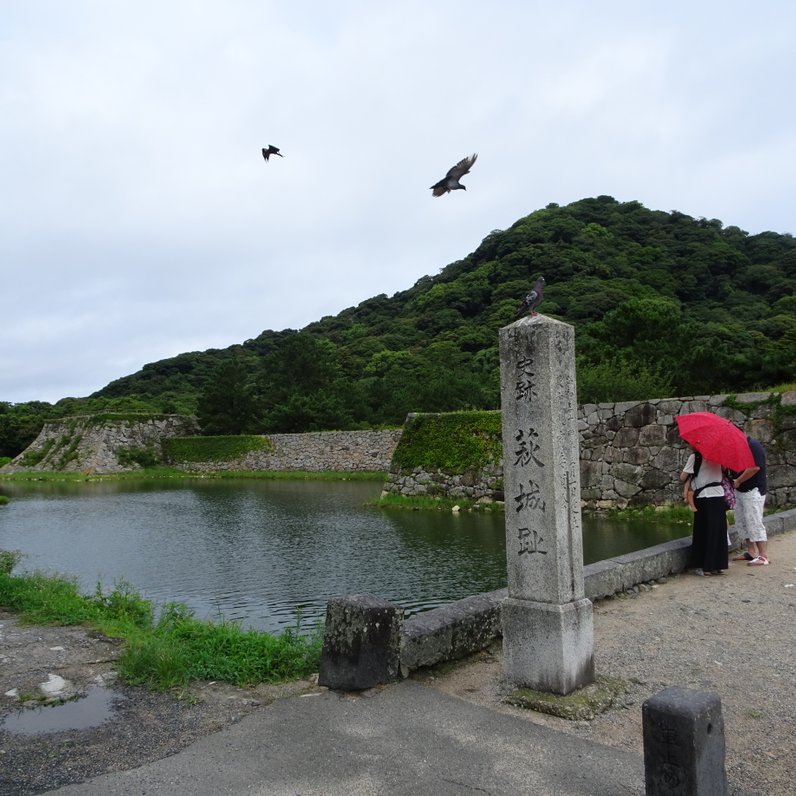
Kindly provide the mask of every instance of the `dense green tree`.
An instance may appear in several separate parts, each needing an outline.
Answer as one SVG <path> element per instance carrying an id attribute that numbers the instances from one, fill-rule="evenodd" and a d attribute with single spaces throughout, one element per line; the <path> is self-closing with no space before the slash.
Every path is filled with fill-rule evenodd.
<path id="1" fill-rule="evenodd" d="M 563 206 L 552 204 L 516 221 L 508 229 L 491 231 L 473 253 L 391 296 L 378 295 L 299 330 L 268 331 L 229 349 L 187 353 L 154 363 L 116 381 L 86 399 L 65 399 L 54 407 L 10 406 L 0 413 L 0 443 L 9 456 L 40 427 L 44 417 L 93 410 L 124 401 L 156 411 L 196 412 L 202 396 L 201 415 L 208 429 L 237 427 L 224 416 L 224 401 L 209 401 L 222 364 L 245 352 L 247 376 L 230 374 L 219 381 L 240 384 L 250 408 L 235 410 L 251 419 L 240 428 L 288 431 L 398 424 L 412 411 L 498 407 L 497 331 L 514 320 L 522 297 L 540 273 L 548 281 L 540 312 L 574 325 L 580 400 L 646 399 L 666 393 L 683 395 L 754 390 L 794 381 L 796 335 L 796 239 L 769 231 L 755 236 L 715 219 L 695 218 L 679 212 L 652 211 L 635 201 L 623 202 L 602 195 Z"/>
<path id="2" fill-rule="evenodd" d="M 355 420 L 351 407 L 357 404 L 360 391 L 346 379 L 338 346 L 331 342 L 303 331 L 286 336 L 281 345 L 263 358 L 258 379 L 258 399 L 262 408 L 263 426 L 265 431 L 284 432 L 319 430 L 351 427 Z"/>
<path id="3" fill-rule="evenodd" d="M 208 435 L 233 435 L 256 432 L 258 425 L 257 403 L 254 396 L 252 372 L 252 359 L 238 355 L 222 362 L 217 367 L 199 395 L 197 417 L 203 432 Z"/>
<path id="4" fill-rule="evenodd" d="M 51 415 L 53 407 L 49 403 L 34 401 L 21 404 L 12 404 L 8 402 L 0 402 L 0 456 L 14 457 L 31 444 L 38 434 L 45 420 Z"/>

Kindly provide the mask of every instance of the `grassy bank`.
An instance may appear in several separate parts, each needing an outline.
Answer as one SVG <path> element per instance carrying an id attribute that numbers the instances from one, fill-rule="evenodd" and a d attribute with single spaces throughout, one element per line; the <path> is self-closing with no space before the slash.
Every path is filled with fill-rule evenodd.
<path id="1" fill-rule="evenodd" d="M 302 678 L 318 670 L 322 640 L 320 627 L 309 635 L 300 634 L 298 625 L 278 635 L 243 630 L 235 623 L 198 621 L 186 606 L 176 603 L 166 604 L 156 618 L 152 603 L 142 598 L 132 587 L 122 582 L 106 595 L 99 586 L 93 595 L 81 594 L 74 579 L 37 573 L 17 576 L 11 573 L 21 558 L 18 553 L 0 550 L 0 606 L 18 614 L 22 622 L 30 624 L 84 625 L 95 628 L 107 636 L 124 639 L 124 651 L 118 662 L 119 675 L 127 683 L 146 686 L 154 690 L 189 689 L 192 680 L 216 680 L 241 685 L 281 682 Z"/>
<path id="2" fill-rule="evenodd" d="M 29 471 L 9 473 L 0 473 L 0 481 L 51 481 L 84 482 L 165 479 L 258 479 L 281 480 L 328 480 L 385 481 L 387 473 L 383 472 L 302 471 L 257 471 L 227 470 L 204 472 L 189 471 L 171 467 L 148 467 L 140 470 L 103 474 L 89 472 L 57 471 Z"/>

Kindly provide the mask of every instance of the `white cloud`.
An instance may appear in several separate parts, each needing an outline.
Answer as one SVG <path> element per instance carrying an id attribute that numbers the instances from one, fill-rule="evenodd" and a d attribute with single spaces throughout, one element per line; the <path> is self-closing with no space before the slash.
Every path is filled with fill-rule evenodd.
<path id="1" fill-rule="evenodd" d="M 793 232 L 796 119 L 790 98 L 796 67 L 789 36 L 796 14 L 789 4 L 671 3 L 657 7 L 625 1 L 610 4 L 498 2 L 486 9 L 472 0 L 394 3 L 277 3 L 252 0 L 141 2 L 11 0 L 5 3 L 0 46 L 0 168 L 5 188 L 0 194 L 0 310 L 4 324 L 0 382 L 0 400 L 22 401 L 88 394 L 151 361 L 186 351 L 238 343 L 267 329 L 298 328 L 379 293 L 393 294 L 471 252 L 484 236 L 551 202 L 565 203 L 600 194 L 711 218 L 749 230 Z M 455 161 L 475 150 L 480 154 L 464 192 L 433 200 L 428 189 Z M 285 159 L 261 160 L 260 146 L 280 145 Z"/>

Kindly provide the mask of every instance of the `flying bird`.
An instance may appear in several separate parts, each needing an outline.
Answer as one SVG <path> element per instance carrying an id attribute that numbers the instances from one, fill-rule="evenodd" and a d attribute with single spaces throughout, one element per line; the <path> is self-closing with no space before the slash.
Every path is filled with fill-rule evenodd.
<path id="1" fill-rule="evenodd" d="M 268 162 L 270 155 L 274 154 L 280 157 L 285 157 L 280 153 L 279 148 L 269 144 L 268 148 L 262 148 L 262 154 L 266 162 Z"/>
<path id="2" fill-rule="evenodd" d="M 445 178 L 441 180 L 431 187 L 434 197 L 439 197 L 453 190 L 461 189 L 466 191 L 466 186 L 462 185 L 459 180 L 470 171 L 477 158 L 477 152 L 471 156 L 463 158 L 447 172 Z"/>
<path id="3" fill-rule="evenodd" d="M 537 315 L 536 308 L 542 301 L 545 282 L 544 277 L 540 276 L 532 289 L 526 296 L 517 313 L 516 317 L 518 318 L 529 313 L 533 316 Z"/>

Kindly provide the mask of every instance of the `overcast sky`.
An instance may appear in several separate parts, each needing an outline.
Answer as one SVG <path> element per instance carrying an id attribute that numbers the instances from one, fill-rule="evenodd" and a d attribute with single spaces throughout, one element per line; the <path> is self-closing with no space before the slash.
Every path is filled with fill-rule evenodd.
<path id="1" fill-rule="evenodd" d="M 381 293 L 392 295 L 473 251 L 485 236 L 544 206 L 605 194 L 654 209 L 717 219 L 749 232 L 796 233 L 796 47 L 796 4 L 789 0 L 626 2 L 417 0 L 311 2 L 307 0 L 0 0 L 0 402 L 85 396 L 159 358 L 243 342 L 268 329 L 300 328 Z M 429 189 L 456 161 L 475 151 L 479 156 L 461 191 L 433 199 Z M 271 143 L 285 156 L 265 163 L 259 150 Z"/>

